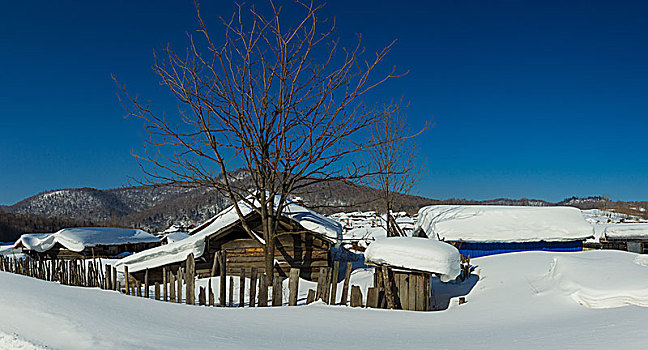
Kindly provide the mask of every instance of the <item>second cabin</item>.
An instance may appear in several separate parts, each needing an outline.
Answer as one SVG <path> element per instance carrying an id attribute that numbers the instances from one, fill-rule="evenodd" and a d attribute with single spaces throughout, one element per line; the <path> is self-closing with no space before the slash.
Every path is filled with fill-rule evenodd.
<path id="1" fill-rule="evenodd" d="M 199 278 L 203 278 L 218 275 L 221 267 L 215 260 L 216 254 L 222 252 L 226 254 L 226 274 L 238 276 L 243 268 L 249 273 L 251 268 L 256 268 L 259 273 L 265 273 L 264 252 L 260 214 L 240 202 L 240 207 L 243 212 L 245 221 L 254 232 L 258 232 L 260 236 L 252 238 L 243 228 L 242 223 L 233 206 L 226 209 L 198 227 L 185 239 L 141 252 L 123 259 L 116 266 L 121 272 L 126 266 L 135 279 L 142 281 L 148 268 L 150 282 L 161 282 L 164 270 L 176 273 L 179 267 L 183 265 L 189 254 L 194 253 L 196 273 Z M 299 268 L 301 278 L 317 282 L 320 267 L 332 267 L 331 249 L 342 235 L 341 224 L 290 201 L 286 206 L 280 218 L 275 246 L 275 263 L 273 275 L 287 277 L 291 268 Z"/>

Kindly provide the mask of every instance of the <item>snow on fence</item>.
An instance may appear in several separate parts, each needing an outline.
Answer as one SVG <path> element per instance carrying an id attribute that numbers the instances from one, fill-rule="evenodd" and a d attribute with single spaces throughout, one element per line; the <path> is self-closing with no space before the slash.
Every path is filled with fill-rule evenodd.
<path id="1" fill-rule="evenodd" d="M 190 254 L 185 263 L 175 272 L 164 268 L 162 283 L 149 284 L 148 269 L 144 274 L 144 281 L 139 281 L 130 274 L 127 265 L 119 274 L 123 274 L 124 278 L 118 278 L 117 268 L 108 264 L 102 264 L 101 259 L 74 260 L 46 260 L 30 258 L 16 259 L 0 256 L 0 271 L 14 273 L 72 286 L 87 287 L 96 287 L 107 290 L 119 291 L 124 294 L 175 303 L 184 303 L 191 305 L 229 307 L 244 307 L 247 294 L 249 307 L 283 306 L 283 288 L 274 288 L 270 294 L 268 276 L 264 273 L 259 274 L 256 268 L 249 269 L 249 285 L 246 285 L 247 269 L 240 269 L 238 291 L 234 291 L 234 276 L 227 276 L 226 261 L 226 252 L 222 251 L 217 253 L 211 276 L 220 279 L 218 291 L 212 289 L 211 278 L 206 286 L 199 286 L 196 301 L 196 274 L 193 254 Z M 424 311 L 430 310 L 430 300 L 431 292 L 429 275 L 411 272 L 407 276 L 392 272 L 391 267 L 379 267 L 375 269 L 374 286 L 368 288 L 365 305 L 360 286 L 350 284 L 350 278 L 353 267 L 351 261 L 341 268 L 340 262 L 334 262 L 334 267 L 321 267 L 316 289 L 309 289 L 305 304 L 320 300 L 328 305 L 397 309 Z M 288 278 L 288 306 L 296 306 L 298 301 L 300 269 L 292 268 Z M 282 277 L 274 276 L 274 286 L 282 286 Z M 338 281 L 342 280 L 341 271 L 344 275 L 342 289 L 339 290 Z M 238 303 L 234 303 L 234 294 L 238 294 Z M 216 276 L 214 271 L 220 271 L 220 275 Z M 149 294 L 153 288 L 153 295 Z"/>

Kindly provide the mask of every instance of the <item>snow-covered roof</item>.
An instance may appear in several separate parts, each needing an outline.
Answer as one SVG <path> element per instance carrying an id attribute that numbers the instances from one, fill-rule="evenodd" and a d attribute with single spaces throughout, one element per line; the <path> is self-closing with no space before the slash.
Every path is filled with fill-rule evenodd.
<path id="1" fill-rule="evenodd" d="M 571 207 L 534 207 L 512 206 L 485 206 L 436 205 L 420 208 L 416 230 L 422 230 L 428 237 L 451 241 L 480 242 L 523 242 L 546 241 L 563 241 L 584 240 L 594 235 L 593 227 L 587 223 L 578 209 Z"/>
<path id="2" fill-rule="evenodd" d="M 21 245 L 27 250 L 34 250 L 40 252 L 46 251 L 54 247 L 57 243 L 69 250 L 79 252 L 88 247 L 92 247 L 102 245 L 115 245 L 160 242 L 159 238 L 145 231 L 138 229 L 129 229 L 105 227 L 86 227 L 82 228 L 71 228 L 63 229 L 55 233 L 43 234 L 25 234 L 21 236 L 14 246 L 15 247 Z"/>
<path id="3" fill-rule="evenodd" d="M 607 239 L 648 239 L 648 224 L 641 224 L 618 224 L 610 225 L 606 226 L 604 230 L 604 234 Z"/>
<path id="4" fill-rule="evenodd" d="M 447 243 L 426 238 L 412 237 L 389 237 L 391 238 L 380 239 L 370 244 L 364 253 L 366 262 L 381 265 L 385 264 L 395 267 L 399 267 L 440 274 L 442 282 L 446 282 L 455 279 L 460 273 L 460 253 L 455 247 Z"/>
<path id="5" fill-rule="evenodd" d="M 186 232 L 173 232 L 165 235 L 164 235 L 163 239 L 167 241 L 167 243 L 171 243 L 179 241 L 187 238 L 191 236 Z"/>
<path id="6" fill-rule="evenodd" d="M 116 266 L 128 266 L 130 272 L 135 272 L 186 260 L 187 256 L 193 252 L 195 258 L 202 256 L 204 250 L 206 238 L 239 222 L 239 218 L 234 207 L 230 206 L 202 225 L 188 238 L 162 246 L 149 249 L 132 255 L 121 260 Z M 342 226 L 333 220 L 316 213 L 293 202 L 289 202 L 284 208 L 283 215 L 295 221 L 308 230 L 320 234 L 324 238 L 334 241 L 341 237 L 342 231 Z M 248 205 L 241 201 L 238 206 L 245 217 L 254 210 Z"/>

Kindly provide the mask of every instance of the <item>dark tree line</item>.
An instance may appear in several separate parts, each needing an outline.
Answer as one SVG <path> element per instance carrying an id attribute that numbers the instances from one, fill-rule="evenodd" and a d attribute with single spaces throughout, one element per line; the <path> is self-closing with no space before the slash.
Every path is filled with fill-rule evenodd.
<path id="1" fill-rule="evenodd" d="M 0 242 L 14 242 L 24 233 L 44 233 L 55 232 L 63 228 L 91 226 L 96 226 L 93 222 L 86 220 L 73 219 L 68 217 L 49 217 L 33 214 L 17 214 L 0 212 Z"/>

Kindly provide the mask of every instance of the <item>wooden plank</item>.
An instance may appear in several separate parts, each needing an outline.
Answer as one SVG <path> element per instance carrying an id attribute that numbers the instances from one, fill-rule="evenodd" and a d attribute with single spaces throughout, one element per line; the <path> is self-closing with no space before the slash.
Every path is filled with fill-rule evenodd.
<path id="1" fill-rule="evenodd" d="M 351 287 L 351 297 L 350 306 L 353 307 L 362 307 L 362 294 L 359 286 L 355 285 Z"/>
<path id="2" fill-rule="evenodd" d="M 308 291 L 306 303 L 307 305 L 315 301 L 316 290 L 310 289 Z"/>
<path id="3" fill-rule="evenodd" d="M 398 292 L 399 294 L 399 298 L 402 310 L 409 310 L 409 284 L 410 274 L 398 274 L 400 275 Z"/>
<path id="4" fill-rule="evenodd" d="M 162 299 L 163 301 L 167 301 L 168 299 L 168 291 L 167 280 L 168 274 L 166 268 L 164 268 L 162 269 L 163 283 L 162 281 L 163 287 L 163 292 Z"/>
<path id="5" fill-rule="evenodd" d="M 127 295 L 130 295 L 130 283 L 128 266 L 124 266 L 124 272 L 125 290 Z"/>
<path id="6" fill-rule="evenodd" d="M 225 251 L 220 251 L 218 255 L 219 257 L 220 282 L 219 305 L 219 306 L 224 307 L 226 306 L 226 284 L 227 278 L 226 280 L 227 275 L 226 264 L 226 255 Z"/>
<path id="7" fill-rule="evenodd" d="M 289 282 L 289 306 L 295 306 L 297 305 L 297 301 L 299 286 L 299 280 L 300 270 L 296 268 L 292 268 L 290 271 Z"/>
<path id="8" fill-rule="evenodd" d="M 256 303 L 257 285 L 257 276 L 258 272 L 257 268 L 252 268 L 251 271 L 250 285 L 249 300 L 249 305 L 250 307 L 254 307 Z"/>
<path id="9" fill-rule="evenodd" d="M 324 286 L 326 282 L 326 268 L 322 266 L 319 270 L 319 274 L 318 279 L 316 293 L 316 300 L 324 299 L 323 298 Z"/>
<path id="10" fill-rule="evenodd" d="M 392 277 L 393 277 L 389 268 L 385 266 L 381 266 L 381 270 L 384 283 L 384 289 L 385 293 L 386 305 L 388 309 L 394 309 L 394 299 L 393 294 Z"/>
<path id="11" fill-rule="evenodd" d="M 408 310 L 415 311 L 416 309 L 416 291 L 418 287 L 417 281 L 418 281 L 415 274 L 410 274 L 408 281 Z"/>
<path id="12" fill-rule="evenodd" d="M 191 253 L 187 256 L 185 265 L 187 270 L 186 273 L 186 303 L 189 305 L 195 305 L 195 262 L 193 253 Z"/>
<path id="13" fill-rule="evenodd" d="M 104 289 L 108 290 L 112 290 L 112 279 L 111 281 L 112 273 L 111 266 L 107 264 L 107 265 L 103 266 L 105 267 L 105 273 L 106 277 L 105 282 Z M 77 277 L 76 264 L 76 259 L 73 266 L 74 267 L 74 271 L 73 283 L 74 285 L 78 285 L 76 275 Z"/>
<path id="14" fill-rule="evenodd" d="M 219 254 L 217 250 L 214 254 L 212 266 L 209 277 L 214 277 L 216 276 L 216 272 L 219 262 Z"/>
<path id="15" fill-rule="evenodd" d="M 268 284 L 267 275 L 264 273 L 260 275 L 259 283 L 258 304 L 259 307 L 267 307 L 268 303 Z"/>
<path id="16" fill-rule="evenodd" d="M 241 271 L 239 277 L 239 301 L 238 305 L 239 307 L 243 307 L 245 303 L 245 269 L 241 269 Z"/>
<path id="17" fill-rule="evenodd" d="M 326 273 L 325 276 L 325 280 L 323 284 L 323 291 L 322 300 L 326 303 L 328 304 L 330 300 L 330 295 L 331 285 L 330 287 L 332 269 L 327 267 L 328 268 L 324 268 Z"/>
<path id="18" fill-rule="evenodd" d="M 117 271 L 116 267 L 112 267 L 112 272 L 113 290 L 115 291 L 119 291 L 118 283 Z M 83 283 L 82 280 L 81 283 Z"/>
<path id="19" fill-rule="evenodd" d="M 170 270 L 169 273 L 169 291 L 170 295 L 169 296 L 169 300 L 172 304 L 176 302 L 176 283 L 174 274 Z"/>
<path id="20" fill-rule="evenodd" d="M 230 276 L 229 281 L 229 306 L 232 307 L 234 306 L 233 302 L 234 290 L 234 280 L 233 276 Z"/>
<path id="21" fill-rule="evenodd" d="M 176 285 L 177 303 L 182 303 L 182 296 L 183 274 L 184 272 L 182 267 L 179 267 L 176 277 Z"/>
<path id="22" fill-rule="evenodd" d="M 378 288 L 376 287 L 369 287 L 367 291 L 367 300 L 366 305 L 367 307 L 376 308 L 378 307 Z"/>
<path id="23" fill-rule="evenodd" d="M 148 299 L 149 297 L 149 270 L 148 267 L 145 271 L 144 280 L 144 297 Z"/>
<path id="24" fill-rule="evenodd" d="M 348 262 L 346 267 L 345 276 L 343 287 L 341 294 L 340 305 L 347 305 L 349 289 L 350 277 L 352 270 L 352 263 Z"/>
<path id="25" fill-rule="evenodd" d="M 329 304 L 332 305 L 336 305 L 336 301 L 338 282 L 339 272 L 339 268 L 340 262 L 335 260 L 334 264 L 333 273 L 331 277 L 331 281 L 330 286 L 331 284 L 330 299 Z"/>
<path id="26" fill-rule="evenodd" d="M 416 274 L 415 277 L 417 281 L 416 292 L 415 291 L 416 297 L 416 305 L 415 310 L 418 311 L 426 311 L 425 308 L 425 293 L 424 278 L 422 274 Z"/>
<path id="27" fill-rule="evenodd" d="M 213 307 L 215 302 L 215 299 L 214 294 L 212 288 L 212 280 L 213 279 L 209 278 L 208 285 L 208 292 L 209 302 L 208 306 Z"/>
<path id="28" fill-rule="evenodd" d="M 283 289 L 282 282 L 282 278 L 278 276 L 274 276 L 273 285 L 273 287 L 272 306 L 282 306 L 283 302 L 282 297 L 283 297 L 282 293 Z"/>
<path id="29" fill-rule="evenodd" d="M 205 291 L 205 287 L 202 287 L 202 285 L 199 289 L 199 305 L 201 306 L 205 306 L 206 302 Z"/>
<path id="30" fill-rule="evenodd" d="M 156 300 L 160 300 L 160 284 L 159 282 L 155 282 L 154 287 L 154 299 Z"/>
<path id="31" fill-rule="evenodd" d="M 423 291 L 424 303 L 423 308 L 424 306 L 424 311 L 428 311 L 431 310 L 430 305 L 431 294 L 430 289 L 431 288 L 430 283 L 430 274 L 428 273 L 424 273 L 423 276 L 423 280 L 424 286 Z"/>

